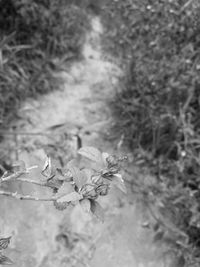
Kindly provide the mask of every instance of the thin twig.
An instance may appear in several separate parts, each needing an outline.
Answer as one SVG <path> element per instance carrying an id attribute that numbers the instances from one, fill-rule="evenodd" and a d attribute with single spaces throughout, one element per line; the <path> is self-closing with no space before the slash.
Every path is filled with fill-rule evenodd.
<path id="1" fill-rule="evenodd" d="M 35 197 L 28 195 L 23 195 L 16 193 L 18 192 L 12 193 L 13 192 L 0 191 L 0 195 L 9 196 L 19 200 L 26 200 L 41 201 L 53 201 L 57 198 L 54 197 L 48 198 L 43 198 Z"/>
<path id="2" fill-rule="evenodd" d="M 50 187 L 47 183 L 45 183 L 37 182 L 37 181 L 24 178 L 19 178 L 15 180 L 17 181 L 24 182 L 34 184 L 39 186 Z"/>
<path id="3" fill-rule="evenodd" d="M 5 175 L 7 175 L 7 171 L 4 173 L 2 177 L 0 177 L 0 183 L 3 182 L 13 180 L 19 180 L 19 177 L 25 174 L 29 174 L 30 170 L 37 168 L 39 167 L 37 166 L 32 166 L 30 167 L 25 170 L 18 171 L 7 176 Z M 1 168 L 1 164 L 0 166 Z"/>
<path id="4" fill-rule="evenodd" d="M 36 136 L 38 135 L 47 136 L 51 137 L 52 135 L 47 133 L 37 132 L 38 133 L 31 132 L 15 131 L 10 132 L 12 131 L 10 131 L 0 130 L 0 134 L 10 135 L 14 136 L 12 135 L 28 135 L 33 136 L 37 135 Z"/>
<path id="5" fill-rule="evenodd" d="M 0 179 L 0 184 L 2 182 L 14 180 L 18 179 L 21 175 L 29 173 L 26 171 L 19 171 L 17 172 L 16 172 L 8 176 L 4 176 L 4 174 Z"/>

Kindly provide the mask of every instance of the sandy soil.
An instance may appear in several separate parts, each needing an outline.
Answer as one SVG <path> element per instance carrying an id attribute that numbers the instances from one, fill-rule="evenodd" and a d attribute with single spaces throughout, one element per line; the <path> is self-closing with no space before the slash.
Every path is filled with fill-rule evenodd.
<path id="1" fill-rule="evenodd" d="M 152 233 L 149 229 L 142 227 L 145 218 L 141 208 L 131 200 L 131 196 L 127 196 L 121 193 L 116 189 L 112 189 L 111 194 L 101 200 L 106 216 L 103 224 L 83 212 L 78 206 L 61 212 L 55 209 L 51 203 L 37 203 L 30 201 L 18 201 L 11 199 L 1 198 L 0 210 L 1 214 L 0 225 L 1 233 L 5 235 L 12 235 L 12 241 L 10 247 L 7 251 L 7 255 L 15 262 L 14 267 L 59 267 L 63 266 L 120 267 L 161 267 L 165 265 L 161 255 L 162 248 L 152 244 Z M 21 131 L 32 133 L 41 133 L 45 135 L 25 136 L 19 136 L 20 145 L 19 158 L 25 161 L 27 165 L 38 165 L 41 170 L 47 152 L 60 164 L 64 164 L 72 157 L 76 155 L 77 147 L 77 133 L 81 139 L 83 145 L 90 145 L 111 153 L 116 150 L 116 143 L 109 141 L 105 138 L 109 127 L 113 123 L 109 106 L 109 101 L 115 93 L 114 86 L 121 73 L 118 67 L 106 59 L 101 50 L 100 43 L 103 30 L 99 17 L 95 17 L 91 19 L 92 30 L 87 35 L 83 50 L 83 59 L 79 62 L 73 63 L 71 67 L 59 74 L 63 82 L 62 88 L 49 94 L 36 101 L 28 101 L 21 110 L 22 118 L 18 123 Z M 10 189 L 41 196 L 49 196 L 48 189 L 39 189 L 35 186 L 19 185 L 9 186 Z M 40 172 L 36 170 L 30 175 L 30 179 L 41 177 Z"/>

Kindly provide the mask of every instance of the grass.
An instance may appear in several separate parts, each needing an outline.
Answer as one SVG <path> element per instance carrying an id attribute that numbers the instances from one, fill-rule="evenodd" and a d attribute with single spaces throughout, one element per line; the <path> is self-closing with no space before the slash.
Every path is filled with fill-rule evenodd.
<path id="1" fill-rule="evenodd" d="M 153 205 L 158 207 L 159 216 L 164 216 L 165 222 L 170 219 L 170 224 L 177 229 L 171 231 L 175 238 L 170 240 L 182 264 L 178 266 L 190 265 L 192 261 L 199 262 L 200 256 L 197 252 L 200 245 L 199 238 L 200 226 L 199 222 L 200 214 L 199 198 L 200 190 L 200 182 L 199 178 L 200 168 L 199 154 L 200 150 L 200 122 L 199 118 L 200 104 L 200 78 L 199 74 L 200 66 L 199 58 L 200 52 L 199 48 L 200 40 L 200 18 L 199 14 L 200 8 L 198 1 L 172 1 L 128 0 L 126 1 L 109 1 L 104 9 L 103 20 L 107 30 L 104 41 L 105 48 L 120 60 L 121 65 L 124 70 L 124 78 L 119 82 L 116 98 L 113 102 L 114 112 L 118 122 L 118 131 L 120 135 L 124 133 L 126 142 L 132 150 L 135 156 L 135 162 L 148 169 L 155 178 L 155 182 L 145 193 L 154 195 Z M 163 234 L 161 239 L 166 241 L 166 229 L 161 222 L 156 231 Z M 145 190 L 145 184 L 140 186 Z"/>
<path id="2" fill-rule="evenodd" d="M 33 1 L 27 0 L 22 1 L 20 0 L 0 0 L 0 32 L 1 34 L 0 47 L 0 116 L 1 128 L 7 127 L 22 102 L 28 97 L 37 97 L 42 94 L 49 92 L 59 87 L 59 83 L 54 74 L 59 70 L 61 62 L 65 62 L 68 58 L 77 58 L 80 56 L 82 44 L 84 39 L 86 29 L 89 29 L 89 19 L 84 9 L 75 5 L 69 1 L 57 0 L 59 1 L 37 0 Z"/>

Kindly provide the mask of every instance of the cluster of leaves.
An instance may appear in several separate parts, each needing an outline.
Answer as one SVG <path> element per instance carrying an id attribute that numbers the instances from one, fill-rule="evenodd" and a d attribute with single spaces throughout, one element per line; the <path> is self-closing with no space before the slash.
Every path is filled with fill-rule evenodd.
<path id="1" fill-rule="evenodd" d="M 54 203 L 57 209 L 63 209 L 71 203 L 78 200 L 80 204 L 85 211 L 90 212 L 90 211 L 97 217 L 103 221 L 103 211 L 97 200 L 99 196 L 105 196 L 108 194 L 111 184 L 116 186 L 126 194 L 126 189 L 121 174 L 119 173 L 120 169 L 120 162 L 124 160 L 124 158 L 117 158 L 116 156 L 110 155 L 106 153 L 101 153 L 98 149 L 91 147 L 84 147 L 79 150 L 79 154 L 88 159 L 94 162 L 93 168 L 83 168 L 79 169 L 73 161 L 69 162 L 67 165 L 67 172 L 63 173 L 60 169 L 59 172 L 62 176 L 61 180 L 67 181 L 68 182 L 71 178 L 71 184 L 69 189 L 69 185 L 64 182 L 62 184 L 56 191 L 56 200 Z M 71 192 L 66 194 L 66 186 Z M 49 179 L 48 182 L 52 180 L 52 178 Z"/>
<path id="2" fill-rule="evenodd" d="M 7 248 L 10 242 L 11 238 L 12 237 L 9 237 L 5 238 L 0 238 L 0 250 L 3 250 Z M 1 253 L 0 254 L 0 265 L 10 265 L 14 263 L 9 259 L 9 258 L 5 256 Z"/>
<path id="3" fill-rule="evenodd" d="M 85 11 L 72 3 L 68 4 L 67 1 L 59 0 L 60 1 L 38 0 L 33 1 L 27 0 L 1 0 L 0 3 L 0 93 L 0 118 L 1 124 L 6 126 L 22 101 L 27 97 L 37 97 L 37 95 L 46 93 L 58 87 L 57 80 L 55 76 L 55 71 L 60 69 L 65 61 L 71 58 L 80 56 L 81 48 L 86 29 L 89 27 L 89 22 L 88 17 Z"/>
<path id="4" fill-rule="evenodd" d="M 104 217 L 103 210 L 97 200 L 101 196 L 106 196 L 109 192 L 111 185 L 117 186 L 122 191 L 126 194 L 126 188 L 121 174 L 120 173 L 121 164 L 127 157 L 119 157 L 106 153 L 102 153 L 97 149 L 93 147 L 83 147 L 77 152 L 84 158 L 88 160 L 81 167 L 81 160 L 72 160 L 67 164 L 65 168 L 58 168 L 52 164 L 51 160 L 48 156 L 41 174 L 44 178 L 41 181 L 31 180 L 23 177 L 27 175 L 32 168 L 27 168 L 24 162 L 20 161 L 13 165 L 13 173 L 4 173 L 0 180 L 1 186 L 5 182 L 10 181 L 31 183 L 40 186 L 44 186 L 52 189 L 54 194 L 49 198 L 40 198 L 29 195 L 22 195 L 17 192 L 0 191 L 0 195 L 10 196 L 19 199 L 24 200 L 47 201 L 53 201 L 55 207 L 59 210 L 63 210 L 71 205 L 73 206 L 79 203 L 85 212 L 90 212 L 102 221 Z"/>
<path id="5" fill-rule="evenodd" d="M 180 240 L 175 233 L 171 243 L 181 254 L 179 259 L 183 267 L 185 263 L 192 264 L 194 259 L 199 263 L 200 257 L 198 252 L 200 245 L 199 237 L 200 231 L 200 208 L 199 204 L 200 186 L 199 174 L 200 170 L 199 148 L 200 130 L 199 112 L 200 108 L 200 80 L 199 76 L 200 64 L 200 52 L 199 48 L 200 40 L 200 6 L 199 1 L 193 0 L 172 1 L 158 0 L 140 0 L 122 1 L 114 0 L 107 2 L 105 9 L 104 20 L 107 31 L 106 35 L 109 51 L 120 58 L 125 75 L 120 85 L 120 89 L 114 104 L 115 111 L 120 122 L 121 132 L 125 133 L 125 138 L 134 151 L 136 163 L 149 168 L 156 179 L 153 185 L 148 184 L 148 191 L 153 199 L 153 205 L 158 207 L 157 211 L 160 217 L 164 217 L 162 224 L 169 221 L 180 237 Z M 165 238 L 164 230 L 156 227 L 160 237 Z M 142 187 L 147 187 L 144 183 Z"/>

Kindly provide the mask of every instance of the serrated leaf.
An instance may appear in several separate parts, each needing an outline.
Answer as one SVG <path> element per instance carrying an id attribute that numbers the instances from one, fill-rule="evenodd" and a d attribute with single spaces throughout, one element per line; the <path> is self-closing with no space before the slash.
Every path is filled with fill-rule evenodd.
<path id="1" fill-rule="evenodd" d="M 82 208 L 85 212 L 89 212 L 91 208 L 91 204 L 89 199 L 84 199 L 80 201 L 80 204 Z"/>
<path id="2" fill-rule="evenodd" d="M 101 221 L 104 222 L 104 213 L 103 209 L 100 204 L 96 201 L 94 200 L 90 200 L 91 205 L 91 209 L 90 207 L 92 213 Z"/>
<path id="3" fill-rule="evenodd" d="M 73 202 L 78 201 L 84 198 L 83 197 L 81 194 L 80 194 L 76 192 L 72 192 L 72 193 L 67 194 L 57 199 L 58 204 L 59 203 L 68 202 Z"/>
<path id="4" fill-rule="evenodd" d="M 115 174 L 114 176 L 113 174 L 112 180 L 112 184 L 113 184 L 123 192 L 126 194 L 127 192 L 126 185 L 125 187 L 124 181 L 121 174 Z"/>
<path id="5" fill-rule="evenodd" d="M 13 263 L 9 258 L 1 254 L 0 255 L 0 265 L 12 265 Z"/>
<path id="6" fill-rule="evenodd" d="M 44 166 L 41 173 L 42 173 L 42 175 L 48 178 L 50 178 L 52 175 L 52 166 L 51 159 L 48 155 L 47 158 L 45 162 Z"/>
<path id="7" fill-rule="evenodd" d="M 79 149 L 78 153 L 83 156 L 90 160 L 95 162 L 98 163 L 102 163 L 102 153 L 97 149 L 93 147 L 83 147 Z"/>
<path id="8" fill-rule="evenodd" d="M 10 242 L 11 236 L 7 238 L 0 238 L 0 250 L 6 249 L 8 246 Z"/>

